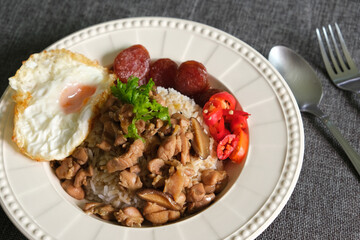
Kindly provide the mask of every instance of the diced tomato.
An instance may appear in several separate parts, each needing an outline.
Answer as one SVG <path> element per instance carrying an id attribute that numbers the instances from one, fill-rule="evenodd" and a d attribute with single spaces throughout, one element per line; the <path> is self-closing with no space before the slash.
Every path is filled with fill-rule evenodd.
<path id="1" fill-rule="evenodd" d="M 230 135 L 226 135 L 219 143 L 217 147 L 217 157 L 221 160 L 227 159 L 233 151 L 238 141 L 237 136 L 234 134 L 228 134 Z"/>
<path id="2" fill-rule="evenodd" d="M 230 132 L 227 128 L 226 130 L 224 120 L 223 118 L 220 118 L 217 123 L 211 125 L 207 125 L 209 126 L 209 131 L 211 135 L 215 140 L 219 142 L 220 141 L 227 135 L 231 133 Z"/>
<path id="3" fill-rule="evenodd" d="M 245 158 L 247 154 L 249 145 L 249 138 L 245 131 L 240 128 L 238 134 L 237 132 L 237 137 L 238 141 L 237 144 L 232 152 L 229 157 L 233 162 L 237 163 L 241 163 Z"/>
<path id="4" fill-rule="evenodd" d="M 236 100 L 233 95 L 225 91 L 214 94 L 210 97 L 209 101 L 217 100 L 221 102 L 221 108 L 224 109 L 230 109 L 234 110 L 236 105 Z"/>
<path id="5" fill-rule="evenodd" d="M 203 110 L 202 112 L 205 123 L 209 126 L 216 124 L 221 118 L 222 118 L 223 114 L 221 106 L 221 102 L 217 100 L 213 100 L 215 101 L 209 101 L 204 105 Z"/>

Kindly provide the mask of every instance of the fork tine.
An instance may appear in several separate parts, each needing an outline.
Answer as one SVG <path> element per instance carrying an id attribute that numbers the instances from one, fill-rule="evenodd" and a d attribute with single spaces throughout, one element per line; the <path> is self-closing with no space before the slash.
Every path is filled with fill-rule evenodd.
<path id="1" fill-rule="evenodd" d="M 334 46 L 336 52 L 337 58 L 344 72 L 345 70 L 346 68 L 347 70 L 347 67 L 344 62 L 343 59 L 343 58 L 340 53 L 337 42 L 334 35 L 331 25 L 329 24 L 328 26 L 332 39 Z"/>
<path id="2" fill-rule="evenodd" d="M 337 23 L 335 23 L 335 27 L 339 38 L 340 39 L 340 43 L 342 47 L 343 52 L 347 62 L 351 70 L 351 68 L 357 69 L 357 68 L 348 50 L 342 35 L 339 27 Z"/>
<path id="3" fill-rule="evenodd" d="M 324 63 L 328 73 L 332 79 L 335 74 L 335 73 L 331 65 L 324 46 L 319 29 L 317 27 L 316 31 L 318 40 L 321 53 Z"/>
<path id="4" fill-rule="evenodd" d="M 335 59 L 331 45 L 328 37 L 327 32 L 325 28 L 326 27 L 322 27 L 323 33 L 328 47 L 328 51 L 330 55 L 330 57 L 332 61 L 332 63 L 336 71 L 336 73 L 340 73 L 341 71 L 341 69 L 340 69 L 336 59 Z"/>

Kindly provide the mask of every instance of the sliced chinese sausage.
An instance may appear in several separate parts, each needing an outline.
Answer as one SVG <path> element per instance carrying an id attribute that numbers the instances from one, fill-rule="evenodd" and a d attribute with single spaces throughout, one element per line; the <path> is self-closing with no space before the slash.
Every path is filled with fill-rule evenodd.
<path id="1" fill-rule="evenodd" d="M 149 78 L 151 78 L 154 82 L 156 86 L 160 86 L 166 88 L 174 87 L 173 86 L 173 82 L 176 76 L 178 67 L 176 63 L 170 59 L 168 58 L 162 58 L 164 59 L 159 59 L 153 63 L 151 64 L 150 69 Z"/>
<path id="2" fill-rule="evenodd" d="M 194 134 L 194 137 L 192 141 L 192 146 L 195 151 L 202 159 L 206 159 L 210 154 L 210 141 L 209 137 L 204 131 L 197 119 L 193 118 L 191 118 L 192 130 Z"/>
<path id="3" fill-rule="evenodd" d="M 190 96 L 206 91 L 209 87 L 208 73 L 204 65 L 196 61 L 186 61 L 181 64 L 178 69 L 177 74 L 175 81 L 175 89 L 185 95 Z"/>
<path id="4" fill-rule="evenodd" d="M 139 85 L 142 85 L 146 83 L 146 79 L 148 75 L 150 67 L 150 56 L 147 50 L 144 46 L 140 45 L 134 45 L 130 47 L 121 51 L 117 56 L 114 61 L 114 66 L 113 66 L 115 74 L 116 74 L 120 81 L 126 83 L 130 76 L 139 77 Z"/>
<path id="5" fill-rule="evenodd" d="M 142 199 L 151 202 L 155 203 L 168 209 L 175 210 L 179 210 L 182 208 L 181 207 L 173 198 L 170 194 L 166 193 L 153 189 L 144 189 L 140 191 L 136 194 Z"/>

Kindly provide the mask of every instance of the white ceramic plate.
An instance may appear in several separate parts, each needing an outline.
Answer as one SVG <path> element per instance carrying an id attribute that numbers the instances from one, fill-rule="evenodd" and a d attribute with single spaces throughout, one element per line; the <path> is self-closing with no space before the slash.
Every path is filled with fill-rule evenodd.
<path id="1" fill-rule="evenodd" d="M 92 59 L 96 59 L 104 66 L 111 65 L 116 54 L 122 49 L 138 43 L 145 46 L 153 59 L 167 57 L 180 62 L 192 59 L 203 63 L 211 75 L 217 79 L 234 94 L 245 110 L 252 114 L 249 120 L 250 136 L 250 147 L 248 157 L 244 166 L 234 165 L 230 172 L 230 182 L 222 197 L 204 211 L 187 219 L 171 224 L 159 227 L 129 228 L 106 222 L 84 214 L 75 201 L 65 194 L 58 181 L 50 169 L 48 163 L 41 163 L 33 161 L 20 154 L 11 139 L 12 133 L 13 109 L 14 105 L 11 99 L 12 91 L 9 87 L 2 97 L 0 104 L 0 191 L 1 205 L 15 225 L 30 239 L 148 239 L 152 240 L 169 239 L 252 239 L 258 236 L 277 216 L 288 200 L 296 184 L 302 165 L 304 146 L 304 133 L 300 114 L 293 96 L 285 82 L 279 74 L 264 57 L 242 41 L 217 29 L 198 23 L 177 19 L 152 17 L 124 19 L 104 23 L 77 32 L 57 42 L 47 49 L 66 48 L 83 54 Z"/>

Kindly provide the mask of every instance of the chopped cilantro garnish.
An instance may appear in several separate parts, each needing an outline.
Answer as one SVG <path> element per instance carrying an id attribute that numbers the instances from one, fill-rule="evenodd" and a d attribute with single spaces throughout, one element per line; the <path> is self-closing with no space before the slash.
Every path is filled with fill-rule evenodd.
<path id="1" fill-rule="evenodd" d="M 141 119 L 145 121 L 150 120 L 154 118 L 158 118 L 164 121 L 170 122 L 170 118 L 168 108 L 164 107 L 153 99 L 153 100 L 150 99 L 149 94 L 155 84 L 151 78 L 147 84 L 140 86 L 138 84 L 139 79 L 136 77 L 130 77 L 127 83 L 123 83 L 117 79 L 117 85 L 111 87 L 112 94 L 119 99 L 124 103 L 128 103 L 133 105 L 133 109 L 134 117 L 131 124 L 128 127 L 128 134 L 125 135 L 126 138 L 133 138 L 137 139 L 142 137 L 137 132 L 136 124 L 135 126 L 136 121 Z"/>

